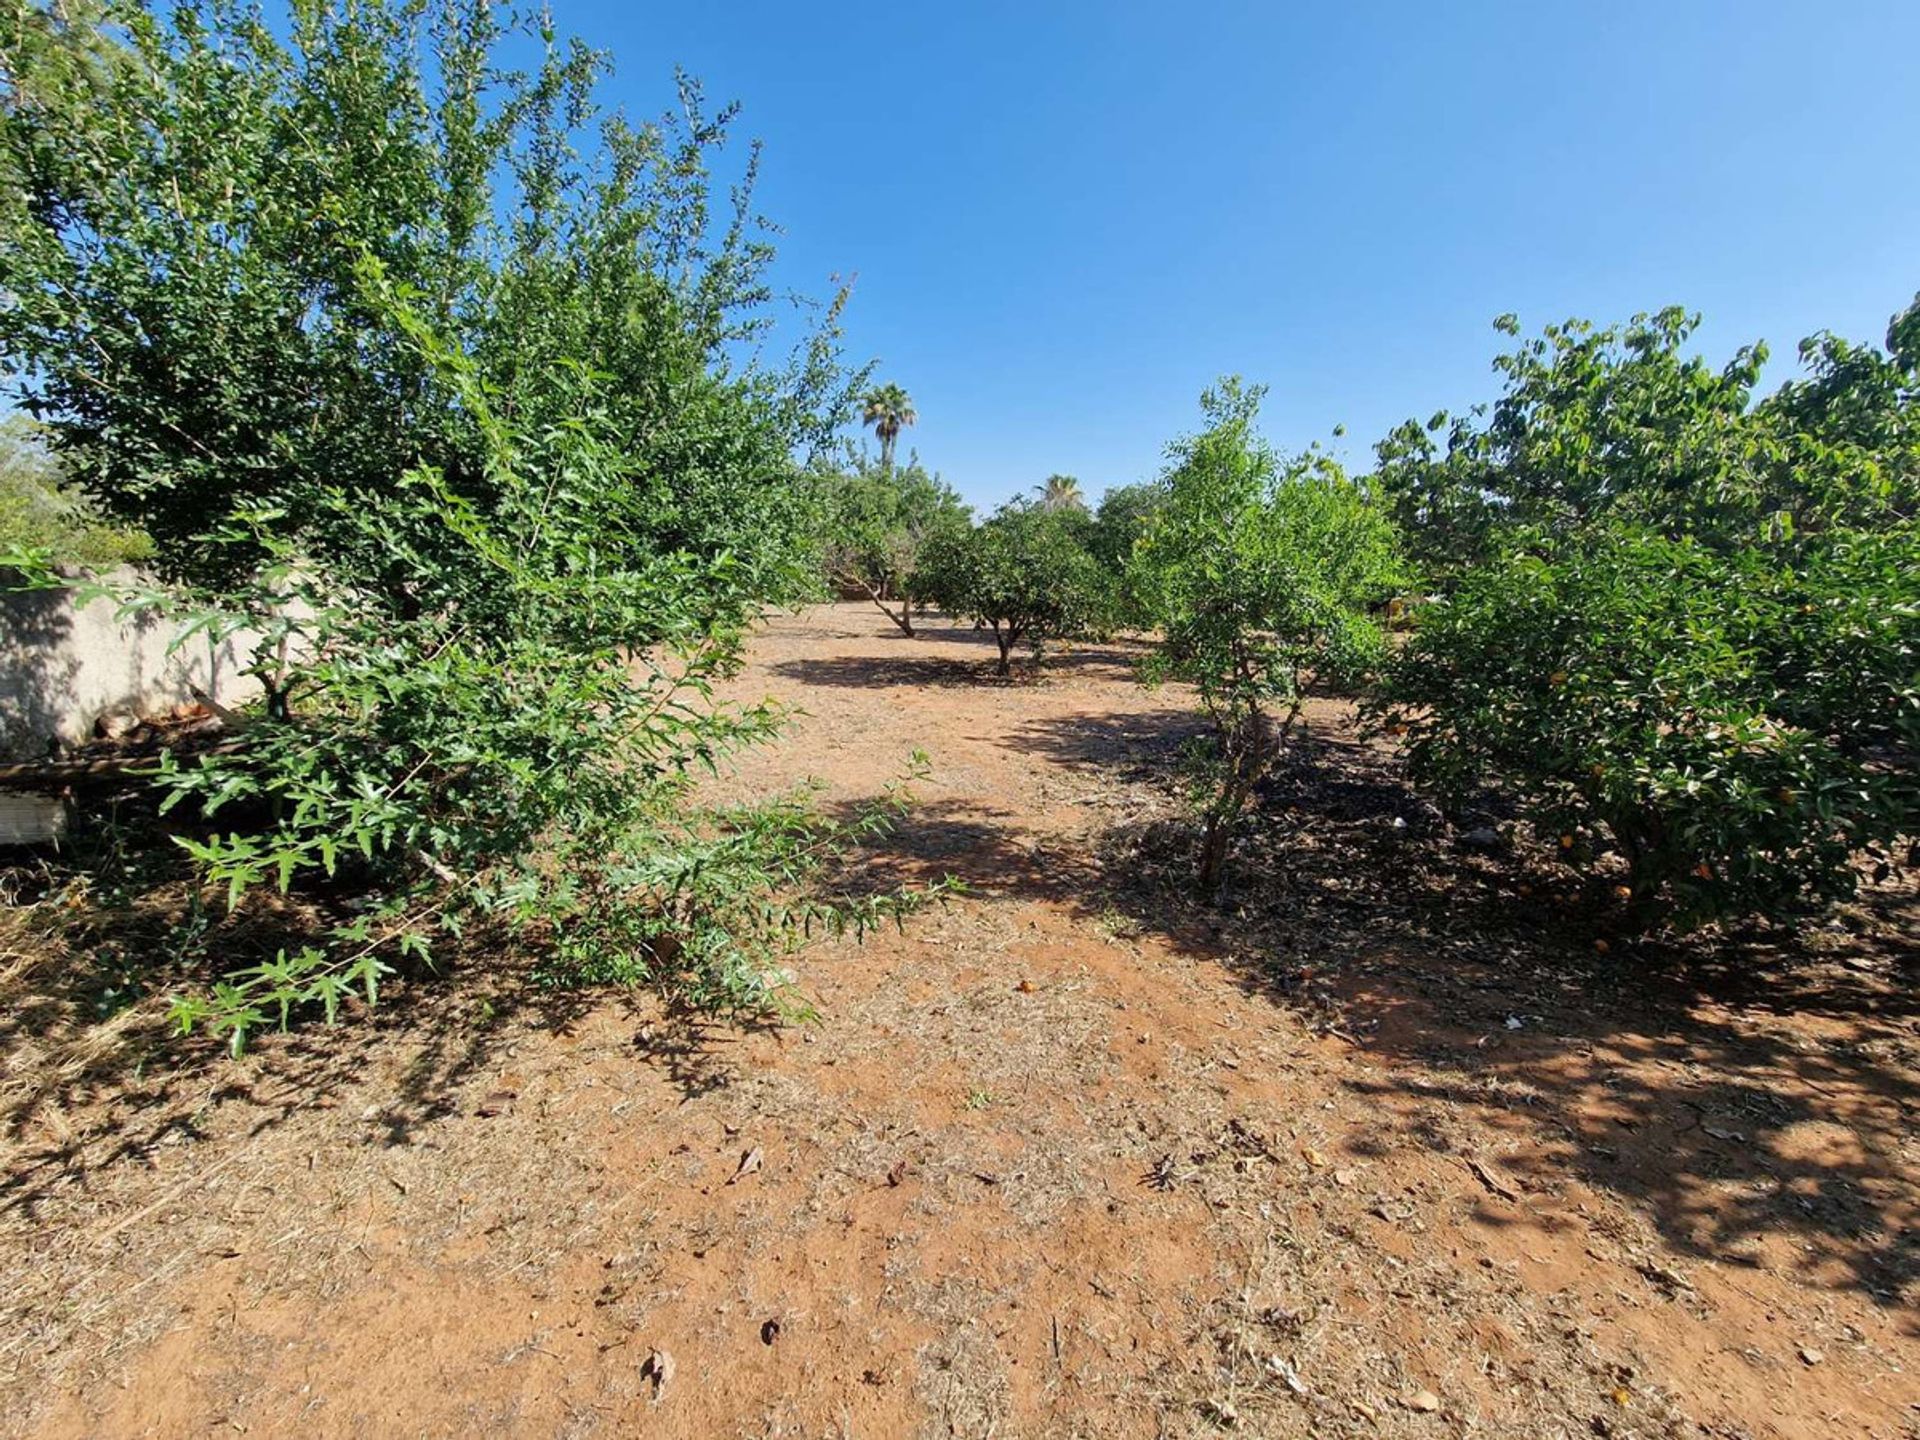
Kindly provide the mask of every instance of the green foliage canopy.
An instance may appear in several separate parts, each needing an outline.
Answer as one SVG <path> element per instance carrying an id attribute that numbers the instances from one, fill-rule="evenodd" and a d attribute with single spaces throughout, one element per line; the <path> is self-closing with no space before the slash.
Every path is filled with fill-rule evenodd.
<path id="1" fill-rule="evenodd" d="M 971 511 L 950 486 L 912 460 L 904 467 L 866 465 L 856 460 L 849 465 L 817 468 L 813 476 L 819 493 L 822 563 L 830 582 L 859 589 L 907 636 L 913 636 L 914 580 L 924 548 L 935 535 L 966 530 L 971 524 Z"/>
<path id="2" fill-rule="evenodd" d="M 1800 348 L 1808 374 L 1757 400 L 1752 394 L 1763 349 L 1749 346 L 1719 371 L 1681 352 L 1692 323 L 1676 311 L 1638 320 L 1622 333 L 1558 326 L 1501 361 L 1509 386 L 1484 428 L 1455 423 L 1445 457 L 1406 429 L 1382 447 L 1381 481 L 1428 555 L 1453 574 L 1440 603 L 1427 608 L 1381 699 L 1381 711 L 1406 732 L 1415 777 L 1454 801 L 1486 782 L 1509 787 L 1576 865 L 1618 851 L 1638 917 L 1688 924 L 1751 913 L 1786 915 L 1854 889 L 1861 851 L 1883 866 L 1920 826 L 1914 775 L 1920 711 L 1920 410 L 1920 303 L 1894 319 L 1885 351 L 1818 335 Z"/>
<path id="3" fill-rule="evenodd" d="M 1010 676 L 1012 651 L 1024 641 L 1038 657 L 1048 639 L 1092 633 L 1103 627 L 1109 607 L 1107 579 L 1082 542 L 1075 512 L 1055 511 L 1022 499 L 1005 504 L 984 523 L 971 529 L 942 531 L 923 549 L 918 587 L 950 613 L 984 624 L 993 632 L 998 651 L 998 674 Z"/>
<path id="4" fill-rule="evenodd" d="M 1262 391 L 1229 377 L 1202 397 L 1206 428 L 1172 445 L 1163 493 L 1133 551 L 1131 581 L 1144 612 L 1164 633 L 1164 646 L 1147 664 L 1148 679 L 1180 678 L 1193 682 L 1214 735 L 1211 751 L 1196 757 L 1205 825 L 1200 872 L 1202 887 L 1215 890 L 1222 883 L 1233 823 L 1285 744 L 1313 683 L 1332 684 L 1364 674 L 1381 657 L 1382 636 L 1368 609 L 1391 595 L 1407 578 L 1390 521 L 1330 457 L 1314 452 L 1283 461 L 1256 429 Z"/>
<path id="5" fill-rule="evenodd" d="M 810 927 L 862 924 L 911 903 L 900 895 L 818 905 L 802 889 L 813 865 L 841 839 L 796 799 L 721 811 L 699 804 L 694 779 L 778 728 L 776 711 L 714 701 L 754 614 L 810 586 L 811 515 L 798 457 L 826 441 L 862 378 L 838 368 L 832 302 L 782 367 L 744 361 L 768 336 L 767 248 L 749 209 L 752 160 L 730 210 L 714 219 L 709 172 L 732 112 L 710 116 L 684 79 L 675 116 L 637 128 L 594 107 L 604 57 L 540 31 L 538 65 L 522 74 L 501 65 L 498 12 L 482 0 L 296 2 L 284 37 L 239 4 L 5 1 L 1 9 L 0 358 L 81 484 L 110 513 L 146 526 L 194 629 L 262 634 L 253 666 L 267 699 L 230 749 L 166 764 L 158 780 L 205 886 L 235 908 L 267 888 L 298 895 L 310 919 L 272 959 L 229 973 L 178 1012 L 232 1037 L 375 990 L 394 964 L 479 921 L 531 948 L 545 977 L 649 983 L 696 1007 L 754 1011 L 794 1004 L 780 958 Z M 182 606 L 172 588 L 122 598 L 129 608 Z M 53 584 L 45 552 L 14 557 Z"/>

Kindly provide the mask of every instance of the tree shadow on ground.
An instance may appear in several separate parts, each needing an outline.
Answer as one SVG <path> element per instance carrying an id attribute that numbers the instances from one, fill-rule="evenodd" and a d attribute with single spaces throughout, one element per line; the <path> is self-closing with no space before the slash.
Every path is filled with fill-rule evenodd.
<path id="1" fill-rule="evenodd" d="M 772 674 L 801 685 L 840 688 L 940 688 L 981 684 L 995 681 L 984 661 L 971 662 L 921 656 L 865 656 L 785 661 L 769 667 Z"/>
<path id="2" fill-rule="evenodd" d="M 1567 1177 L 1633 1202 L 1678 1254 L 1730 1264 L 1786 1267 L 1814 1285 L 1856 1289 L 1886 1308 L 1907 1304 L 1920 1277 L 1920 1204 L 1909 1157 L 1920 1104 L 1920 1000 L 1910 969 L 1916 913 L 1912 889 L 1882 887 L 1825 923 L 1689 938 L 1630 938 L 1604 884 L 1584 881 L 1543 849 L 1494 854 L 1468 850 L 1408 787 L 1391 752 L 1354 738 L 1335 710 L 1324 713 L 1269 782 L 1235 849 L 1231 890 L 1217 906 L 1193 900 L 1194 829 L 1175 805 L 1112 825 L 1098 841 L 1099 882 L 1066 897 L 1089 911 L 1118 910 L 1187 951 L 1226 963 L 1246 990 L 1282 1006 L 1376 1062 L 1347 1083 L 1408 1139 L 1445 1148 L 1428 1112 L 1436 1105 L 1463 1107 L 1526 1139 L 1510 1165 L 1523 1186 L 1545 1192 Z M 1157 777 L 1170 800 L 1179 733 L 1160 733 L 1155 716 L 1030 722 L 1020 745 L 1067 767 L 1114 768 L 1135 783 Z"/>
<path id="3" fill-rule="evenodd" d="M 1064 899 L 1098 879 L 1088 855 L 1056 837 L 1037 833 L 1016 824 L 1008 811 L 991 804 L 961 799 L 947 799 L 916 804 L 873 844 L 845 857 L 824 877 L 823 890 L 850 898 L 955 880 L 977 895 Z M 845 823 L 860 814 L 860 803 L 848 800 L 827 808 L 829 818 Z"/>
<path id="4" fill-rule="evenodd" d="M 1132 658 L 1128 651 L 1102 646 L 1080 646 L 1070 650 L 1051 650 L 1037 662 L 1024 653 L 1016 655 L 1011 676 L 995 674 L 996 653 L 990 638 L 980 659 L 962 660 L 930 656 L 851 656 L 783 661 L 769 667 L 770 673 L 800 685 L 839 688 L 944 688 L 972 686 L 1023 686 L 1076 676 L 1099 677 L 1103 671 L 1115 678 L 1130 677 Z"/>
<path id="5" fill-rule="evenodd" d="M 83 872 L 35 864 L 0 871 L 0 1050 L 7 1062 L 0 1076 L 0 1215 L 30 1218 L 47 1198 L 113 1166 L 153 1164 L 160 1147 L 206 1138 L 209 1107 L 244 1104 L 246 1134 L 262 1133 L 363 1084 L 371 1066 L 403 1056 L 404 1068 L 372 1117 L 371 1143 L 399 1147 L 475 1102 L 477 1089 L 529 1035 L 567 1036 L 588 1016 L 616 1007 L 635 1028 L 632 1055 L 664 1074 L 686 1099 L 721 1087 L 732 1077 L 712 1041 L 719 1032 L 735 1040 L 764 1026 L 750 1018 L 716 1022 L 648 991 L 565 987 L 542 976 L 529 949 L 504 933 L 481 927 L 437 947 L 433 966 L 414 963 L 384 981 L 377 1006 L 350 997 L 336 1026 L 297 1014 L 290 1028 L 251 1036 L 248 1050 L 260 1063 L 236 1064 L 224 1043 L 202 1034 L 181 1035 L 169 1017 L 167 996 L 204 990 L 220 978 L 214 963 L 180 964 L 162 959 L 178 945 L 188 895 L 179 866 L 146 859 L 117 868 L 113 855 L 94 852 L 81 890 L 67 890 Z M 276 896 L 220 919 L 203 951 L 228 969 L 306 943 L 316 931 L 312 916 Z M 112 820 L 99 822 L 109 837 L 121 834 Z M 69 914 L 68 895 L 86 896 Z M 89 841 L 84 818 L 77 842 Z"/>

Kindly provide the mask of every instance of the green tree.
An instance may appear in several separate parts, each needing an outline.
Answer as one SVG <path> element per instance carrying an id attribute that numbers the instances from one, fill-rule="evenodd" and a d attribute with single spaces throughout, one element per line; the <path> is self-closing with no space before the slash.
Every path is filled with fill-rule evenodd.
<path id="1" fill-rule="evenodd" d="M 1452 571 L 1441 604 L 1427 607 L 1383 695 L 1383 713 L 1406 732 L 1415 778 L 1453 801 L 1486 783 L 1510 789 L 1569 861 L 1586 868 L 1615 852 L 1636 920 L 1690 924 L 1746 913 L 1790 914 L 1854 886 L 1858 854 L 1895 855 L 1894 838 L 1920 830 L 1914 779 L 1920 492 L 1920 302 L 1893 319 L 1885 351 L 1818 335 L 1800 347 L 1807 374 L 1758 399 L 1753 390 L 1764 347 L 1746 347 L 1721 369 L 1681 352 L 1694 321 L 1671 310 L 1616 331 L 1560 326 L 1501 360 L 1507 389 L 1483 425 L 1454 421 L 1444 456 L 1402 434 L 1383 449 L 1380 480 L 1432 559 Z"/>
<path id="2" fill-rule="evenodd" d="M 977 528 L 941 532 L 923 551 L 918 585 L 945 610 L 990 628 L 998 649 L 997 674 L 1010 676 L 1012 651 L 1024 641 L 1039 658 L 1046 640 L 1094 632 L 1104 623 L 1107 607 L 1106 579 L 1064 514 L 1018 499 L 1004 506 Z"/>
<path id="3" fill-rule="evenodd" d="M 816 905 L 806 875 L 838 839 L 794 800 L 721 811 L 696 803 L 691 777 L 777 731 L 778 712 L 713 700 L 760 608 L 811 586 L 811 511 L 797 456 L 827 441 L 861 379 L 837 366 L 834 302 L 783 367 L 743 364 L 743 341 L 766 339 L 769 296 L 746 183 L 715 220 L 709 179 L 732 111 L 709 116 L 685 80 L 675 118 L 637 128 L 594 107 L 603 56 L 537 31 L 538 64 L 522 75 L 507 68 L 494 7 L 481 0 L 298 2 L 282 36 L 241 5 L 5 4 L 1 9 L 0 358 L 77 478 L 111 513 L 151 528 L 163 572 L 191 588 L 120 597 L 129 607 L 182 606 L 200 629 L 264 633 L 253 668 L 268 694 L 229 749 L 163 766 L 164 807 L 193 817 L 181 838 L 205 886 L 242 910 L 264 889 L 299 893 L 304 921 L 268 959 L 233 969 L 246 927 L 212 926 L 196 943 L 228 967 L 209 993 L 181 1001 L 180 1018 L 244 1038 L 304 1007 L 327 1013 L 468 925 L 484 921 L 529 948 L 546 977 L 648 983 L 698 1007 L 753 1011 L 797 1004 L 778 961 L 812 925 L 864 924 L 903 898 Z M 43 583 L 60 583 L 37 551 L 12 557 Z"/>
<path id="4" fill-rule="evenodd" d="M 970 528 L 971 512 L 952 488 L 911 460 L 905 467 L 856 465 L 823 470 L 815 475 L 821 491 L 822 560 L 829 579 L 837 585 L 853 587 L 866 594 L 888 619 L 910 638 L 913 634 L 914 581 L 923 549 L 936 534 Z"/>
<path id="5" fill-rule="evenodd" d="M 1142 626 L 1150 623 L 1132 582 L 1132 556 L 1137 543 L 1143 537 L 1155 513 L 1165 503 L 1167 486 L 1161 479 L 1108 489 L 1094 514 L 1088 538 L 1089 549 L 1112 580 L 1116 622 L 1130 626 Z"/>
<path id="6" fill-rule="evenodd" d="M 1913 417 L 1919 301 L 1889 329 L 1890 355 L 1819 335 L 1802 347 L 1813 374 L 1757 404 L 1756 384 L 1769 352 L 1764 344 L 1744 346 L 1720 368 L 1687 351 L 1699 319 L 1677 308 L 1637 316 L 1624 327 L 1601 329 L 1581 320 L 1549 327 L 1495 360 L 1505 388 L 1492 406 L 1401 425 L 1381 443 L 1374 483 L 1387 497 L 1417 557 L 1445 571 L 1473 563 L 1501 551 L 1503 534 L 1517 529 L 1554 540 L 1603 519 L 1619 519 L 1669 534 L 1740 547 L 1772 532 L 1799 532 L 1911 518 L 1920 492 L 1920 440 Z M 1496 323 L 1503 334 L 1518 337 L 1518 323 L 1509 315 Z"/>
<path id="7" fill-rule="evenodd" d="M 7 0 L 0 7 L 0 56 L 8 98 L 0 117 L 0 355 L 27 410 L 48 420 L 67 471 L 109 514 L 151 533 L 167 577 L 225 585 L 250 562 L 246 547 L 204 545 L 207 530 L 262 506 L 287 510 L 289 527 L 329 523 L 300 507 L 321 483 L 378 498 L 409 465 L 439 467 L 457 492 L 483 504 L 488 480 L 482 437 L 386 310 L 367 302 L 360 276 L 367 260 L 440 327 L 457 329 L 488 383 L 512 394 L 516 420 L 566 424 L 573 393 L 560 372 L 582 362 L 616 379 L 601 402 L 639 460 L 632 479 L 651 495 L 655 542 L 736 556 L 797 581 L 791 557 L 804 528 L 789 452 L 822 444 L 849 383 L 831 365 L 832 314 L 783 372 L 727 373 L 737 342 L 764 334 L 767 250 L 752 225 L 750 156 L 734 210 L 711 225 L 708 171 L 726 141 L 731 109 L 710 115 L 690 80 L 669 117 L 638 127 L 594 107 L 605 56 L 542 31 L 532 35 L 536 63 L 523 73 L 499 63 L 500 11 L 483 0 L 294 5 L 283 34 L 230 0 L 150 7 L 123 0 Z"/>
<path id="8" fill-rule="evenodd" d="M 917 423 L 917 412 L 908 393 L 898 384 L 890 382 L 865 391 L 860 400 L 863 425 L 872 427 L 881 444 L 881 465 L 884 470 L 892 467 L 896 443 L 901 430 Z"/>
<path id="9" fill-rule="evenodd" d="M 1201 397 L 1207 427 L 1171 446 L 1164 501 L 1155 507 L 1133 555 L 1134 586 L 1147 615 L 1164 631 L 1164 643 L 1144 669 L 1150 683 L 1174 677 L 1193 682 L 1212 732 L 1210 746 L 1193 756 L 1203 828 L 1198 883 L 1210 894 L 1222 887 L 1235 822 L 1286 745 L 1311 687 L 1349 681 L 1381 660 L 1384 641 L 1368 610 L 1406 581 L 1392 525 L 1380 509 L 1324 454 L 1313 452 L 1285 461 L 1257 434 L 1256 423 L 1263 391 L 1229 377 Z"/>

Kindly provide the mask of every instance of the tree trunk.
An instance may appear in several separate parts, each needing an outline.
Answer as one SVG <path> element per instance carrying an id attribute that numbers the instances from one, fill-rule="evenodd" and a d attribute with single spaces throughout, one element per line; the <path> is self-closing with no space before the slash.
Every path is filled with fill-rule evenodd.
<path id="1" fill-rule="evenodd" d="M 863 588 L 883 615 L 909 638 L 914 636 L 909 602 L 902 600 L 900 614 L 895 614 L 889 606 L 885 586 L 877 588 L 857 573 L 850 573 L 846 576 Z"/>
<path id="2" fill-rule="evenodd" d="M 1208 815 L 1203 836 L 1198 881 L 1202 894 L 1212 898 L 1223 888 L 1225 868 L 1231 829 L 1228 817 L 1217 812 Z"/>
<path id="3" fill-rule="evenodd" d="M 994 621 L 992 627 L 999 653 L 998 665 L 996 673 L 1002 678 L 1010 678 L 1011 674 L 1010 653 L 1017 640 L 1017 633 L 1010 628 L 1003 632 L 1000 622 Z"/>

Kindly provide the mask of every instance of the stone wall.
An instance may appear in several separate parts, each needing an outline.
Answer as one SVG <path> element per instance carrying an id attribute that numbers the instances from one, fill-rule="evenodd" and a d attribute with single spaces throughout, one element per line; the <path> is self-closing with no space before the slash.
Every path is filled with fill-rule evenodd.
<path id="1" fill-rule="evenodd" d="M 223 704 L 239 703 L 258 690 L 241 672 L 251 647 L 239 636 L 216 646 L 200 634 L 168 653 L 181 628 L 148 612 L 128 620 L 117 619 L 115 602 L 101 597 L 79 607 L 67 592 L 0 593 L 0 760 L 45 758 L 56 740 L 71 746 L 89 737 L 99 716 L 120 709 L 148 716 L 191 701 L 196 688 Z M 108 579 L 137 581 L 127 573 Z"/>

